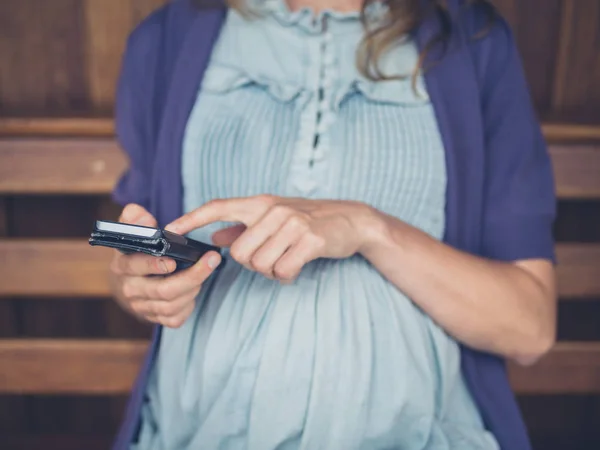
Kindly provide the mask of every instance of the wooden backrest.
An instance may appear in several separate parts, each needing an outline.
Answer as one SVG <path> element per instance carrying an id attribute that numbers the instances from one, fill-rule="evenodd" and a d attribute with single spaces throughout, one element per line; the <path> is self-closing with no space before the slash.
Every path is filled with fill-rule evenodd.
<path id="1" fill-rule="evenodd" d="M 114 140 L 112 122 L 104 119 L 22 120 L 1 119 L 0 124 L 0 195 L 47 194 L 108 194 L 126 166 L 126 160 Z M 147 344 L 138 340 L 100 340 L 0 339 L 0 360 L 4 362 L 0 375 L 0 393 L 57 394 L 111 394 L 127 392 L 130 388 Z M 110 251 L 90 247 L 84 239 L 0 239 L 0 299 L 21 297 L 86 298 L 109 297 L 107 274 Z M 600 342 L 562 342 L 547 357 L 529 369 L 510 365 L 511 382 L 518 393 L 600 393 Z M 549 139 L 559 198 L 564 199 L 600 199 L 600 128 L 559 125 L 546 125 L 543 130 Z M 582 301 L 600 297 L 600 244 L 557 244 L 559 292 L 563 301 Z"/>

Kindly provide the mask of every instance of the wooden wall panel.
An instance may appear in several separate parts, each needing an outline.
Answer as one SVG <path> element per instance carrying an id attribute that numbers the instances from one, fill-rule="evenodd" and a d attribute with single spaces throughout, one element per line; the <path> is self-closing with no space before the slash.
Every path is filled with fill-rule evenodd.
<path id="1" fill-rule="evenodd" d="M 492 0 L 512 26 L 522 58 L 532 95 L 538 111 L 544 114 L 550 110 L 552 93 L 554 82 L 554 69 L 556 62 L 556 50 L 559 38 L 560 15 L 562 0 Z"/>
<path id="2" fill-rule="evenodd" d="M 112 111 L 115 85 L 126 37 L 130 30 L 151 11 L 168 0 L 29 0 L 3 0 L 0 4 L 0 59 L 9 63 L 0 65 L 0 115 L 71 115 L 75 114 L 110 115 Z M 599 34 L 598 23 L 600 0 L 493 0 L 513 26 L 535 103 L 541 115 L 548 117 L 576 117 L 599 121 L 592 116 L 600 104 L 600 83 L 595 82 L 600 75 L 600 51 L 597 44 Z"/>
<path id="3" fill-rule="evenodd" d="M 81 111 L 87 108 L 86 95 L 87 84 L 81 69 L 84 65 L 84 54 L 81 46 L 82 4 L 81 0 L 2 0 L 0 4 L 0 83 L 0 114 L 4 115 L 34 111 Z"/>
<path id="4" fill-rule="evenodd" d="M 600 59 L 600 0 L 562 0 L 562 7 L 560 37 L 560 43 L 555 71 L 555 82 L 552 100 L 552 110 L 555 115 L 581 118 L 596 121 L 600 121 Z"/>
<path id="5" fill-rule="evenodd" d="M 117 79 L 122 53 L 132 21 L 131 8 L 122 0 L 82 0 L 85 13 L 85 51 L 88 56 L 87 63 L 87 77 L 89 81 L 89 94 L 91 102 L 96 108 L 102 111 L 110 111 L 113 103 L 115 88 L 115 80 Z"/>
<path id="6" fill-rule="evenodd" d="M 163 0 L 80 0 L 84 3 L 85 19 L 85 52 L 88 56 L 87 63 L 87 78 L 89 82 L 89 90 L 90 100 L 95 109 L 104 112 L 111 111 L 114 102 L 115 86 L 121 63 L 121 56 L 126 43 L 127 37 L 132 27 L 139 22 L 155 9 L 166 2 Z"/>
<path id="7" fill-rule="evenodd" d="M 133 27 L 151 11 L 168 0 L 1 0 L 0 5 L 0 97 L 0 116 L 19 115 L 61 116 L 78 115 L 111 115 L 113 107 L 114 88 L 127 35 Z"/>

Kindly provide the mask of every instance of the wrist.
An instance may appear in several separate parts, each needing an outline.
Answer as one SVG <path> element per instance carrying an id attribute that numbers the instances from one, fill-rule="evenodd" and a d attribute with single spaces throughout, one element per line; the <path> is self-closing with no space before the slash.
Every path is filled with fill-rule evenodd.
<path id="1" fill-rule="evenodd" d="M 357 252 L 365 257 L 381 248 L 385 248 L 390 246 L 392 242 L 392 236 L 391 221 L 393 219 L 380 211 L 367 205 L 362 212 L 356 216 L 358 220 L 358 227 L 360 238 L 360 243 Z"/>

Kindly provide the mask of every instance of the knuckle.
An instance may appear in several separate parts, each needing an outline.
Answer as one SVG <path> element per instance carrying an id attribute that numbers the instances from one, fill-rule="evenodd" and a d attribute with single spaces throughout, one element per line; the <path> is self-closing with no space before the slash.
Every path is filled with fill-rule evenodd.
<path id="1" fill-rule="evenodd" d="M 261 207 L 267 209 L 277 207 L 277 197 L 273 195 L 269 194 L 261 194 L 256 197 L 256 200 Z"/>
<path id="2" fill-rule="evenodd" d="M 180 317 L 168 317 L 163 320 L 163 325 L 164 325 L 170 328 L 179 328 L 184 324 L 185 320 L 184 318 Z"/>
<path id="3" fill-rule="evenodd" d="M 146 303 L 146 307 L 144 312 L 147 317 L 156 317 L 160 315 L 161 311 L 160 305 L 159 305 L 155 302 L 150 301 Z"/>
<path id="4" fill-rule="evenodd" d="M 122 285 L 121 291 L 122 297 L 126 300 L 130 300 L 134 299 L 137 295 L 138 291 L 134 285 L 129 281 L 125 280 Z"/>
<path id="5" fill-rule="evenodd" d="M 242 264 L 245 264 L 249 262 L 247 257 L 239 246 L 234 245 L 230 248 L 230 255 L 233 259 Z"/>
<path id="6" fill-rule="evenodd" d="M 178 309 L 175 304 L 171 303 L 166 303 L 165 301 L 165 303 L 157 305 L 156 310 L 156 314 L 162 316 L 168 317 L 172 317 L 176 315 L 178 313 Z"/>
<path id="7" fill-rule="evenodd" d="M 313 234 L 310 234 L 308 237 L 309 243 L 313 248 L 320 249 L 324 248 L 326 245 L 326 239 L 321 236 Z"/>
<path id="8" fill-rule="evenodd" d="M 267 262 L 264 258 L 258 257 L 254 257 L 250 262 L 251 266 L 256 270 L 260 272 L 266 273 L 270 273 L 272 272 L 272 268 L 268 261 Z"/>
<path id="9" fill-rule="evenodd" d="M 293 229 L 300 230 L 304 230 L 308 228 L 308 224 L 306 219 L 300 215 L 294 214 L 288 219 L 288 223 Z"/>
<path id="10" fill-rule="evenodd" d="M 285 216 L 290 214 L 293 210 L 293 209 L 286 205 L 280 204 L 273 204 L 272 209 L 273 213 L 278 216 Z"/>
<path id="11" fill-rule="evenodd" d="M 275 276 L 280 279 L 285 279 L 285 280 L 293 278 L 295 272 L 289 267 L 275 267 L 274 272 Z"/>
<path id="12" fill-rule="evenodd" d="M 168 283 L 161 283 L 157 285 L 156 290 L 156 296 L 161 300 L 170 300 L 172 296 L 173 290 L 170 284 Z"/>
<path id="13" fill-rule="evenodd" d="M 145 316 L 144 311 L 145 313 L 145 309 L 142 301 L 135 301 L 135 302 L 131 302 L 129 306 L 132 312 L 133 312 L 138 315 Z"/>

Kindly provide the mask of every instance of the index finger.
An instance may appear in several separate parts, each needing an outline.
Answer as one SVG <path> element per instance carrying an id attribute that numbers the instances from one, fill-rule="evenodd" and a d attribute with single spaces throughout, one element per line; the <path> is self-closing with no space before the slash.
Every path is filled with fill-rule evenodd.
<path id="1" fill-rule="evenodd" d="M 193 230 L 218 221 L 235 222 L 239 222 L 245 225 L 250 226 L 263 215 L 267 205 L 268 200 L 263 201 L 263 197 L 248 197 L 242 198 L 221 199 L 213 200 L 173 221 L 165 229 L 172 232 L 180 234 L 185 234 Z"/>

